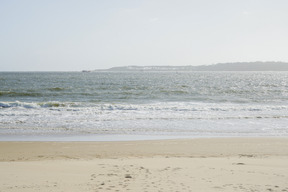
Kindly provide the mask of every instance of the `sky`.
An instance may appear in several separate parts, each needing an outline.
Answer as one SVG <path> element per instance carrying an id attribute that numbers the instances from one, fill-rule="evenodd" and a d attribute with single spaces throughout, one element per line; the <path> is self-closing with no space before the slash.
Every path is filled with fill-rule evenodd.
<path id="1" fill-rule="evenodd" d="M 0 0 L 0 71 L 74 71 L 104 69 L 113 67 L 134 65 L 138 66 L 163 65 L 170 65 L 177 66 L 190 65 L 194 66 L 230 62 L 271 61 L 279 61 L 288 62 L 288 0 L 282 0 L 80 0 Z"/>

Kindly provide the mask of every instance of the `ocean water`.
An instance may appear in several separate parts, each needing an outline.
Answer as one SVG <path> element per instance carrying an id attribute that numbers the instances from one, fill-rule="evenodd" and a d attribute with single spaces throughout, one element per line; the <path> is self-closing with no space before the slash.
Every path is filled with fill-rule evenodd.
<path id="1" fill-rule="evenodd" d="M 288 136 L 288 72 L 282 72 L 93 72 L 89 73 L 73 72 L 24 72 L 18 73 L 0 72 L 0 140 L 125 140 L 159 138 L 206 137 L 237 137 Z"/>

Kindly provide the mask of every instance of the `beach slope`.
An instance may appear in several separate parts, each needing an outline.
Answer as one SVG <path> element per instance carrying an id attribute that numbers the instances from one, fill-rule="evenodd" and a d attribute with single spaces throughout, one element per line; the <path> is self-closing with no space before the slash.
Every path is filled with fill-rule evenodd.
<path id="1" fill-rule="evenodd" d="M 111 142 L 0 142 L 0 191 L 76 191 L 170 191 L 250 191 L 288 191 L 288 138 L 217 138 L 215 139 L 166 140 L 148 141 Z"/>

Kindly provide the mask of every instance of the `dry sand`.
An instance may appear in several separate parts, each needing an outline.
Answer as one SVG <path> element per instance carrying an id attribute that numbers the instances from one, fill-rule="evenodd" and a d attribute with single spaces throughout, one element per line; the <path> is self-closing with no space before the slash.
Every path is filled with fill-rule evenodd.
<path id="1" fill-rule="evenodd" d="M 92 191 L 129 191 L 134 192 L 157 191 L 170 192 L 203 191 L 207 192 L 212 191 L 275 191 L 288 192 L 288 138 L 219 138 L 213 139 L 170 140 L 115 142 L 0 142 L 0 192 L 19 191 L 63 191 L 67 192 Z"/>

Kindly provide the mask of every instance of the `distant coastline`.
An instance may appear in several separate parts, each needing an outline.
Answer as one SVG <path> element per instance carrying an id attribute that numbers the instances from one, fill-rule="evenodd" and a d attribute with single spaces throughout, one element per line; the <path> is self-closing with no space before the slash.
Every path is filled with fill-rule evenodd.
<path id="1" fill-rule="evenodd" d="M 95 72 L 100 71 L 288 71 L 288 63 L 286 62 L 277 62 L 271 61 L 273 62 L 247 62 L 225 63 L 221 63 L 210 65 L 190 66 L 192 65 L 184 66 L 131 66 L 113 67 L 108 69 L 98 70 L 94 70 Z"/>

